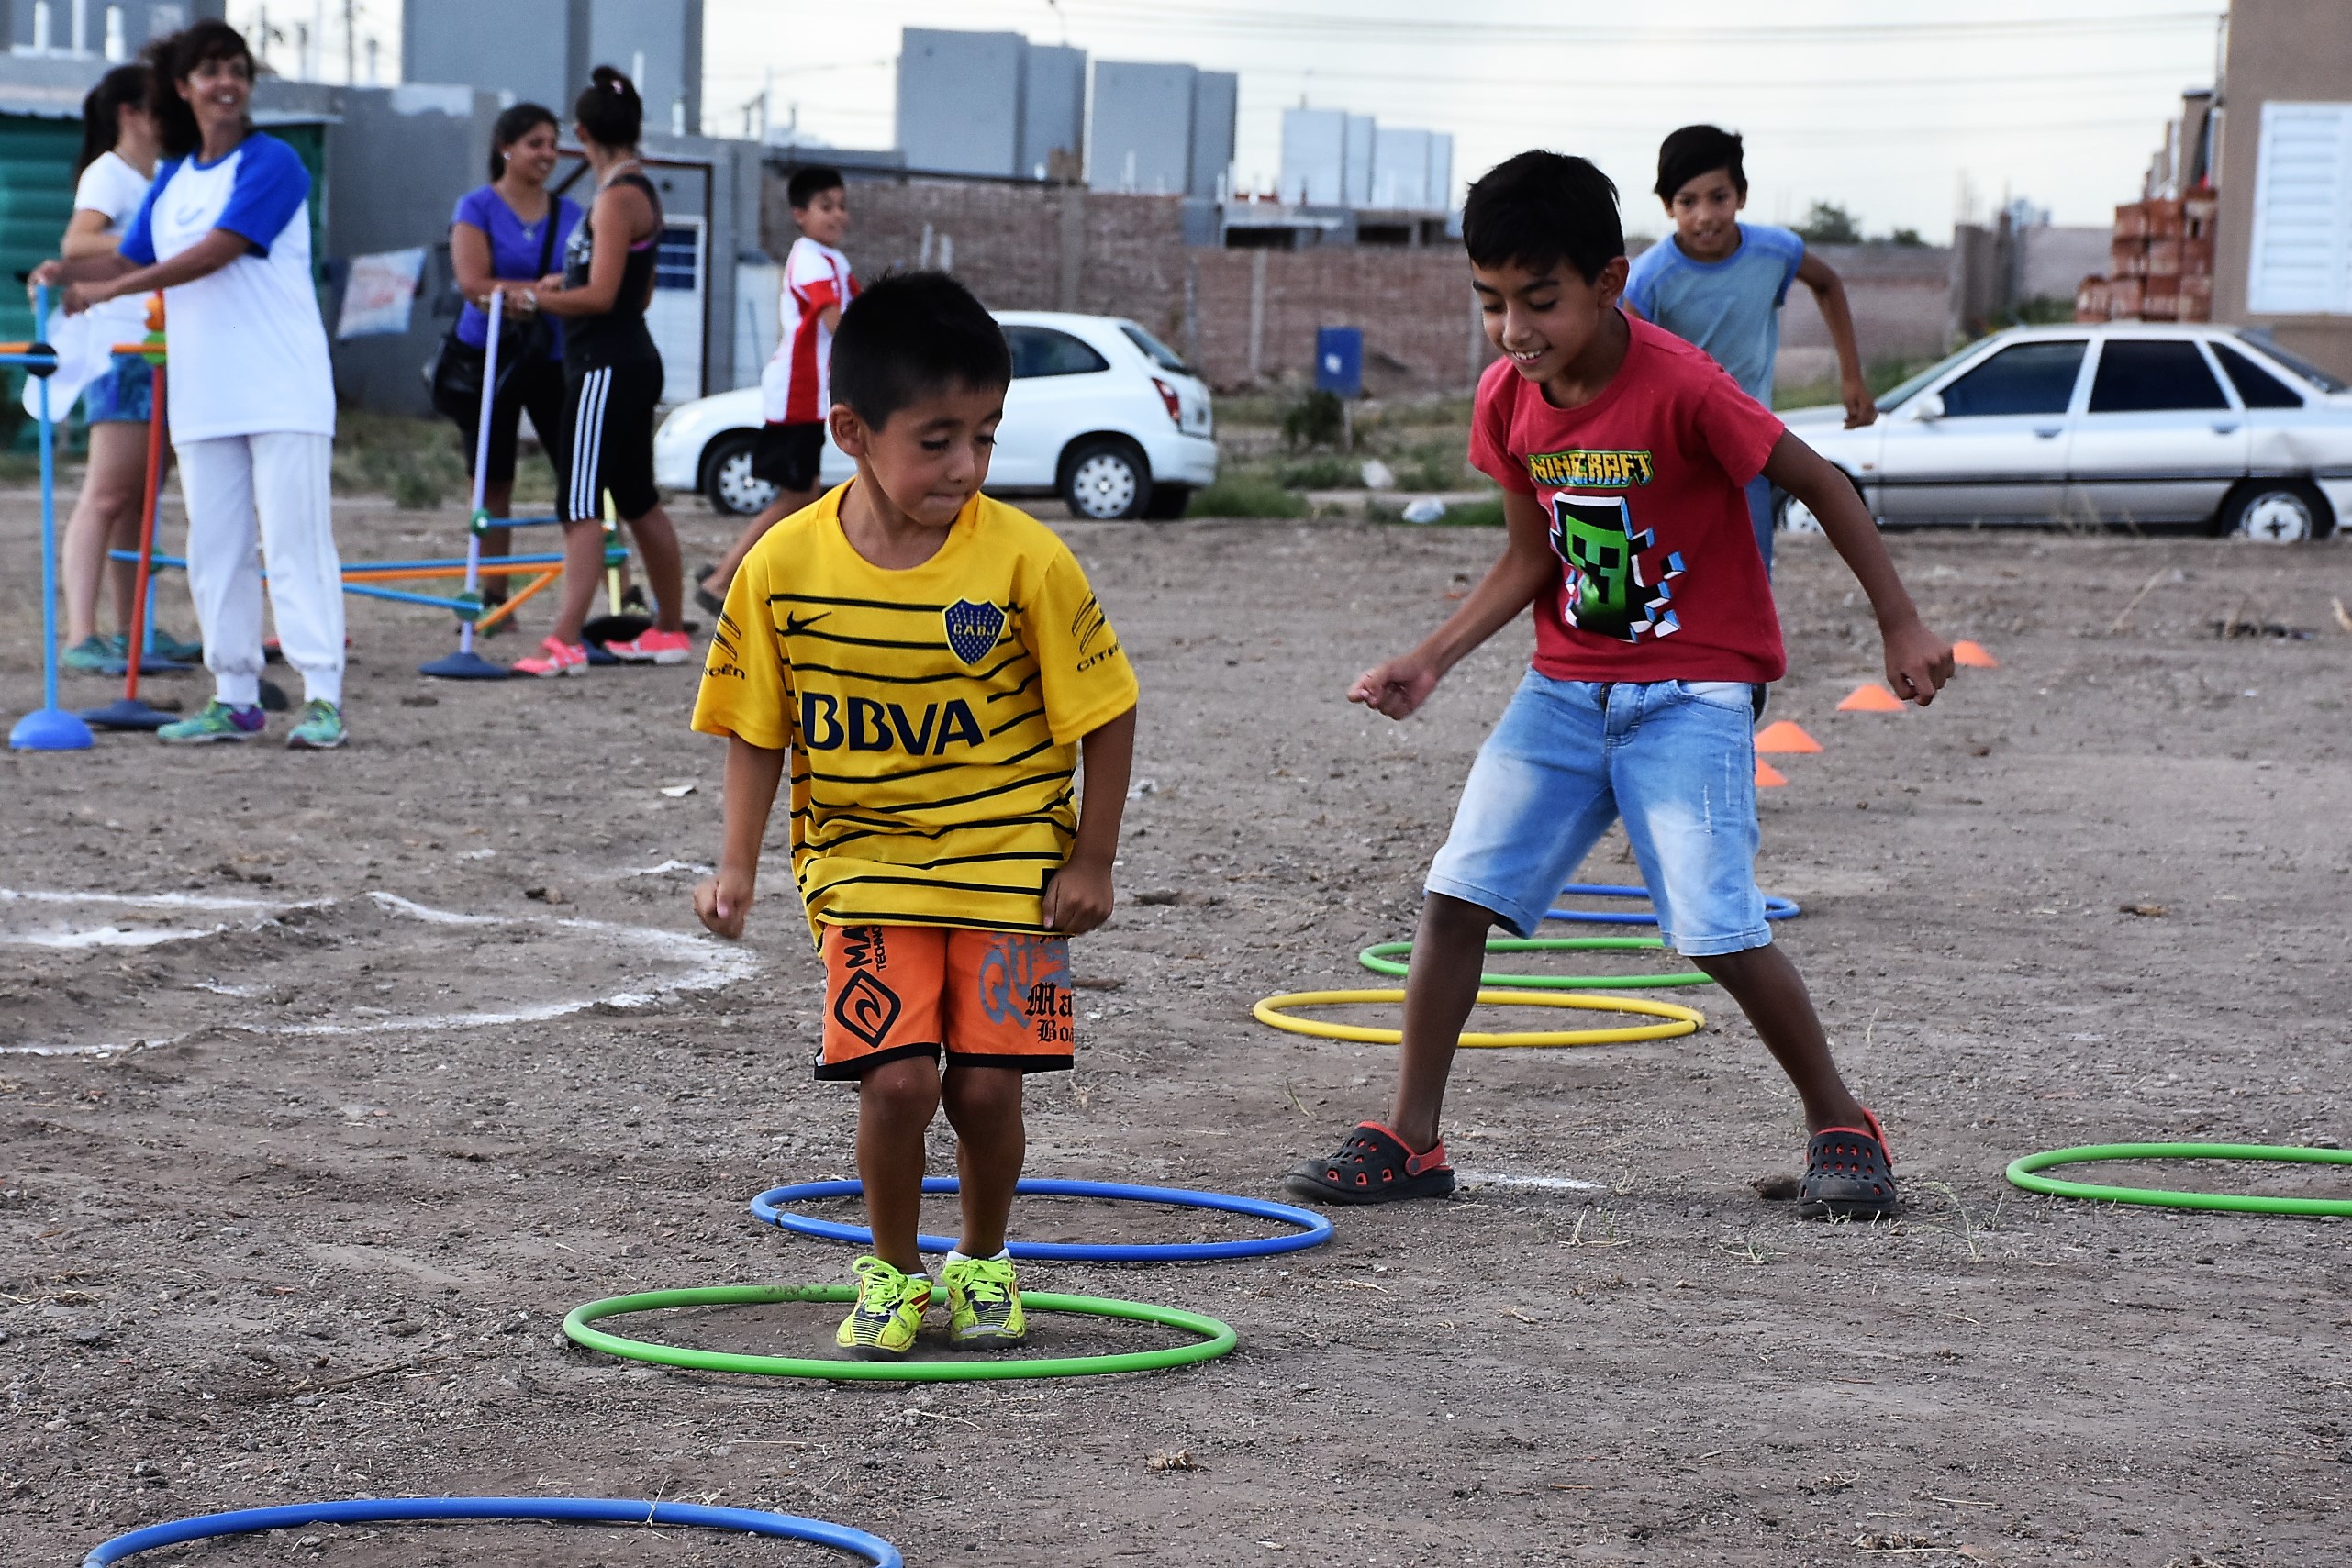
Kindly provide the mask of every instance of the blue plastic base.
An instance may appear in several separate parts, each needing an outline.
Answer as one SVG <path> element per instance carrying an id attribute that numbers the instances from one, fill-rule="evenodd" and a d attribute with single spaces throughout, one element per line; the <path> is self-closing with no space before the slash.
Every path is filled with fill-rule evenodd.
<path id="1" fill-rule="evenodd" d="M 168 660 L 157 655 L 148 655 L 142 659 L 139 669 L 141 675 L 186 673 L 201 667 L 196 664 Z M 128 673 L 128 661 L 124 659 L 114 659 L 105 662 L 99 668 L 101 673 L 109 676 L 120 677 Z"/>
<path id="2" fill-rule="evenodd" d="M 419 674 L 427 677 L 455 680 L 503 680 L 509 677 L 510 672 L 507 667 L 467 651 L 456 651 L 418 666 Z"/>
<path id="3" fill-rule="evenodd" d="M 80 710 L 79 717 L 95 728 L 124 731 L 153 731 L 175 720 L 178 715 L 160 710 L 136 699 L 123 698 L 103 706 Z"/>
<path id="4" fill-rule="evenodd" d="M 1014 1258 L 1098 1262 L 1154 1262 L 1210 1261 L 1268 1256 L 1316 1247 L 1332 1238 L 1331 1220 L 1312 1210 L 1260 1199 L 1194 1190 L 1102 1182 L 1023 1177 L 1017 1183 L 1019 1195 L 1087 1197 L 1229 1212 L 1297 1227 L 1294 1232 L 1223 1241 L 1171 1243 L 1085 1243 L 1009 1240 L 1008 1251 Z M 861 1181 L 835 1180 L 789 1184 L 760 1194 L 749 1206 L 752 1217 L 801 1236 L 871 1246 L 869 1228 L 794 1213 L 786 1205 L 819 1199 L 863 1195 Z M 961 1189 L 955 1177 L 926 1177 L 921 1187 L 926 1194 L 953 1194 Z M 943 1255 L 957 1243 L 946 1237 L 919 1236 L 918 1244 L 924 1251 Z"/>
<path id="5" fill-rule="evenodd" d="M 100 1544 L 83 1559 L 83 1568 L 107 1568 L 130 1557 L 184 1542 L 320 1524 L 368 1524 L 508 1520 L 681 1527 L 805 1541 L 834 1549 L 875 1568 L 904 1568 L 901 1554 L 890 1543 L 866 1532 L 817 1519 L 762 1510 L 665 1501 L 546 1497 L 429 1497 L 318 1501 L 223 1512 L 148 1526 Z"/>
<path id="6" fill-rule="evenodd" d="M 91 749 L 95 743 L 91 728 L 80 717 L 65 710 L 51 707 L 36 710 L 18 720 L 9 732 L 9 745 L 12 750 L 58 751 Z"/>
<path id="7" fill-rule="evenodd" d="M 589 642 L 585 645 L 588 663 L 593 666 L 617 666 L 622 662 L 618 657 L 595 642 Z"/>

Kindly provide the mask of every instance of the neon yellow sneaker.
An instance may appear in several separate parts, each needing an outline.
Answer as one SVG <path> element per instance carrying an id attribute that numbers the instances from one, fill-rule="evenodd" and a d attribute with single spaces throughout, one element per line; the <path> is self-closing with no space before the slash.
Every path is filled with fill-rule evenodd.
<path id="1" fill-rule="evenodd" d="M 1013 1264 L 1009 1257 L 974 1259 L 953 1254 L 941 1270 L 951 1309 L 951 1340 L 959 1349 L 991 1349 L 1020 1344 L 1026 1338 L 1026 1321 Z"/>
<path id="2" fill-rule="evenodd" d="M 857 1304 L 837 1330 L 837 1346 L 867 1360 L 902 1360 L 913 1347 L 932 1296 L 932 1284 L 927 1275 L 907 1275 L 875 1256 L 863 1256 L 853 1266 L 860 1280 Z"/>

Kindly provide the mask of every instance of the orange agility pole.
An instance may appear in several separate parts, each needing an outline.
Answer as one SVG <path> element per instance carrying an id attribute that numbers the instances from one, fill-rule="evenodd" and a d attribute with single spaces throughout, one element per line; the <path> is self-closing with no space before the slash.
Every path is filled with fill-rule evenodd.
<path id="1" fill-rule="evenodd" d="M 131 624 L 127 629 L 124 695 L 117 702 L 83 712 L 84 720 L 98 728 L 118 730 L 157 730 L 173 717 L 139 698 L 139 683 L 146 654 L 155 531 L 160 512 L 167 392 L 167 356 L 165 348 L 163 303 L 160 292 L 150 300 L 147 312 L 148 339 L 139 343 L 112 345 L 114 356 L 138 355 L 152 366 L 150 406 Z"/>

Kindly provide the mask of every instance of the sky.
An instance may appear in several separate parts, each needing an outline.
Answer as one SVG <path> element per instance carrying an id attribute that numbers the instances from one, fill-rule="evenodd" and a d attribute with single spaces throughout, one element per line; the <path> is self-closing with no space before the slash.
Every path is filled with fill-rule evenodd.
<path id="1" fill-rule="evenodd" d="M 2197 0 L 1971 0 L 1964 6 L 1890 0 L 1869 6 L 1808 0 L 1649 0 L 1640 6 L 1560 0 L 705 0 L 705 119 L 714 134 L 742 134 L 742 105 L 771 90 L 774 116 L 838 147 L 887 147 L 893 139 L 896 52 L 902 25 L 1019 31 L 1039 42 L 1076 44 L 1099 59 L 1184 61 L 1240 73 L 1236 173 L 1240 186 L 1271 188 L 1279 169 L 1281 109 L 1305 102 L 1455 133 L 1456 195 L 1478 172 L 1531 145 L 1588 155 L 1620 183 L 1631 228 L 1656 232 L 1664 217 L 1651 195 L 1658 140 L 1676 126 L 1706 119 L 1744 134 L 1752 218 L 1794 222 L 1817 200 L 1844 204 L 1874 235 L 1906 227 L 1940 240 L 1965 206 L 1980 222 L 2010 195 L 2052 209 L 2055 222 L 2106 226 L 2114 204 L 2133 199 L 2183 89 L 2213 83 L 2220 6 Z"/>
<path id="2" fill-rule="evenodd" d="M 1904 227 L 1940 241 L 1959 217 L 1983 222 L 2012 195 L 2050 209 L 2057 223 L 2106 226 L 2115 203 L 2133 200 L 2183 88 L 2213 84 L 2222 6 L 2215 0 L 1881 0 L 1870 6 L 1825 0 L 705 0 L 705 128 L 714 135 L 745 134 L 744 106 L 767 93 L 774 118 L 838 147 L 885 148 L 893 142 L 897 37 L 903 25 L 1019 31 L 1040 42 L 1076 44 L 1098 59 L 1184 61 L 1240 74 L 1236 183 L 1270 191 L 1279 172 L 1281 109 L 1304 103 L 1454 133 L 1455 195 L 1482 170 L 1532 145 L 1588 155 L 1620 183 L 1630 230 L 1655 233 L 1665 221 L 1651 195 L 1657 141 L 1676 126 L 1705 119 L 1744 134 L 1752 218 L 1793 223 L 1817 200 L 1842 204 L 1874 235 Z M 311 0 L 230 0 L 230 20 L 249 28 L 263 11 L 281 35 L 317 17 L 326 22 L 321 76 L 341 78 L 341 5 Z M 399 0 L 357 0 L 358 34 L 379 39 L 382 79 L 396 79 Z"/>

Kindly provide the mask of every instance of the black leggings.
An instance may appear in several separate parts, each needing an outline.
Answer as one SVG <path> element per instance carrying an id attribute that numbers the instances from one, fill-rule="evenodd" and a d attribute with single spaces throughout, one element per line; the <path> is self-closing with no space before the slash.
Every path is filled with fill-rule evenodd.
<path id="1" fill-rule="evenodd" d="M 492 405 L 485 481 L 490 484 L 512 484 L 518 462 L 519 415 L 528 411 L 539 439 L 559 480 L 567 473 L 570 423 L 565 402 L 566 382 L 561 361 L 538 356 L 517 366 L 511 373 L 502 374 L 502 384 Z M 479 435 L 478 417 L 470 407 L 466 417 L 456 421 L 464 438 L 464 461 L 468 477 L 474 476 Z"/>
<path id="2" fill-rule="evenodd" d="M 571 434 L 571 459 L 560 511 L 568 519 L 602 519 L 604 493 L 610 492 L 619 518 L 632 521 L 657 507 L 661 495 L 654 482 L 652 446 L 655 411 L 664 384 L 662 362 L 657 359 L 566 371 L 565 424 Z"/>

